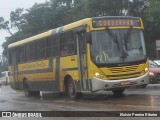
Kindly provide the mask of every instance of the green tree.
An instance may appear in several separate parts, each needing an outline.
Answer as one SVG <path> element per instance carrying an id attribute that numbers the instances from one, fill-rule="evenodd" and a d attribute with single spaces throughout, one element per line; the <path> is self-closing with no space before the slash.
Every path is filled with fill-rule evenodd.
<path id="1" fill-rule="evenodd" d="M 130 1 L 126 0 L 87 0 L 86 4 L 87 6 L 87 13 L 89 17 L 100 16 L 112 16 L 125 15 L 125 11 L 126 11 L 128 7 L 128 2 Z"/>
<path id="2" fill-rule="evenodd" d="M 147 41 L 146 43 L 148 52 L 150 57 L 152 58 L 156 58 L 156 48 L 155 50 L 156 46 L 155 41 L 160 39 L 160 33 L 159 35 L 160 27 L 160 8 L 159 10 L 160 6 L 160 1 L 158 0 L 148 0 L 149 4 L 148 3 L 148 7 L 146 11 L 147 13 L 144 18 L 145 28 L 145 33 Z"/>
<path id="3" fill-rule="evenodd" d="M 36 4 L 29 9 L 28 8 L 27 12 L 25 16 L 26 24 L 25 23 L 22 27 L 22 29 L 25 34 L 29 33 L 30 35 L 32 32 L 32 35 L 37 34 L 37 33 L 45 31 L 52 27 L 51 22 L 52 19 L 51 10 L 50 6 L 48 2 L 47 2 L 43 4 Z"/>
<path id="4" fill-rule="evenodd" d="M 23 8 L 18 8 L 14 11 L 11 11 L 10 15 L 11 27 L 14 28 L 15 28 L 19 31 L 23 30 L 22 29 L 22 25 L 26 23 L 25 16 L 25 14 L 23 14 L 24 10 Z"/>
<path id="5" fill-rule="evenodd" d="M 145 14 L 146 16 L 146 11 L 149 5 L 149 4 L 148 0 L 131 0 L 133 1 L 129 1 L 128 4 L 128 15 L 134 16 L 138 16 L 144 18 Z"/>
<path id="6" fill-rule="evenodd" d="M 74 3 L 72 0 L 51 0 L 51 6 L 53 18 L 53 26 L 54 28 L 62 26 L 66 24 L 68 24 L 74 21 L 73 11 Z"/>
<path id="7" fill-rule="evenodd" d="M 3 17 L 0 17 L 0 31 L 2 29 L 7 31 L 10 35 L 13 35 L 10 29 L 9 25 L 9 21 L 5 21 Z"/>

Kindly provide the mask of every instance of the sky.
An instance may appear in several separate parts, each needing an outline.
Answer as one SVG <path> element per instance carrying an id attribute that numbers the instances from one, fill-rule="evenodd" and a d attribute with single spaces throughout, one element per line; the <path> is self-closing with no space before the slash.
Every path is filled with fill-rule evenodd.
<path id="1" fill-rule="evenodd" d="M 6 20 L 9 20 L 10 18 L 10 12 L 13 11 L 18 8 L 22 8 L 27 9 L 31 7 L 36 3 L 43 3 L 48 0 L 0 0 L 0 17 L 2 17 Z M 0 54 L 1 54 L 3 50 L 2 45 L 4 41 L 5 43 L 5 37 L 11 36 L 10 35 L 10 34 L 3 30 L 0 30 Z M 11 31 L 14 32 L 15 32 L 15 30 Z"/>

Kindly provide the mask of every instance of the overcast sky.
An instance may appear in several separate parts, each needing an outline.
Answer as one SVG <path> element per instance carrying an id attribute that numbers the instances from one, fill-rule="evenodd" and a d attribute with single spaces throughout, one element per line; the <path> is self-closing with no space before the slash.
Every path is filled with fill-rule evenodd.
<path id="1" fill-rule="evenodd" d="M 0 0 L 0 17 L 2 17 L 6 20 L 9 20 L 10 16 L 10 12 L 15 10 L 17 8 L 22 8 L 27 9 L 31 7 L 36 3 L 43 3 L 48 0 Z M 1 54 L 3 50 L 1 46 L 3 43 L 4 41 L 5 43 L 5 37 L 10 36 L 10 34 L 9 34 L 5 31 L 4 30 L 0 30 L 0 54 Z"/>

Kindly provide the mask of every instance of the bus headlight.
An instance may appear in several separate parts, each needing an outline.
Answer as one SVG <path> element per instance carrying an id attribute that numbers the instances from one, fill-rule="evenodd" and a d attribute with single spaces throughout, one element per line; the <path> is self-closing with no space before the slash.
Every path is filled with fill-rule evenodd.
<path id="1" fill-rule="evenodd" d="M 95 74 L 96 78 L 97 77 L 100 75 L 97 71 Z"/>
<path id="2" fill-rule="evenodd" d="M 148 68 L 146 66 L 145 71 L 145 73 L 148 72 Z"/>
<path id="3" fill-rule="evenodd" d="M 140 74 L 140 76 L 141 76 L 145 75 L 148 71 L 148 70 L 147 66 Z"/>
<path id="4" fill-rule="evenodd" d="M 106 76 L 103 74 L 101 74 L 97 72 L 96 71 L 95 76 L 98 78 L 102 79 Z"/>

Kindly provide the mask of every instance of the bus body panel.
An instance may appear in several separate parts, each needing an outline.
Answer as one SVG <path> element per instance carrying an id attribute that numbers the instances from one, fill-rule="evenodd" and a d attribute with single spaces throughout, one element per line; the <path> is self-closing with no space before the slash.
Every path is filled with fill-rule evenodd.
<path id="1" fill-rule="evenodd" d="M 61 57 L 60 62 L 60 91 L 62 92 L 66 91 L 64 89 L 65 84 L 64 86 L 64 80 L 65 76 L 69 75 L 71 76 L 73 80 L 79 80 L 78 67 L 77 55 L 73 55 L 71 56 L 67 56 Z"/>
<path id="2" fill-rule="evenodd" d="M 31 90 L 34 90 L 39 91 L 37 90 L 51 91 L 55 90 L 56 91 L 60 91 L 56 89 L 59 83 L 59 81 L 55 79 L 56 75 L 56 58 L 51 58 L 47 60 L 42 60 L 35 62 L 30 62 L 18 65 L 18 81 L 20 85 L 18 89 L 21 90 L 19 89 L 23 90 L 23 83 L 26 78 L 27 80 Z M 13 88 L 14 81 L 12 77 L 11 78 L 11 84 Z M 12 65 L 8 68 L 12 69 Z M 10 71 L 13 72 L 12 70 Z"/>

